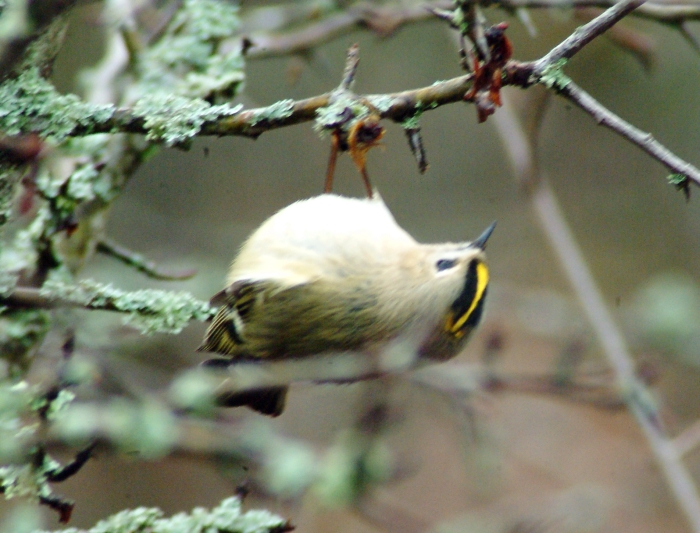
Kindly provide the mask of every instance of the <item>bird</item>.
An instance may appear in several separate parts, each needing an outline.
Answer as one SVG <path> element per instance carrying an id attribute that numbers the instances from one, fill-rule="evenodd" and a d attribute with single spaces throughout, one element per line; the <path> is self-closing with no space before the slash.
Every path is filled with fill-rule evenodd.
<path id="1" fill-rule="evenodd" d="M 399 226 L 379 194 L 375 192 L 370 198 L 355 198 L 332 194 L 324 194 L 292 203 L 269 218 L 244 242 L 230 267 L 224 289 L 213 296 L 210 304 L 219 308 L 197 351 L 219 354 L 202 364 L 213 367 L 228 366 L 243 362 L 257 362 L 304 358 L 329 352 L 375 353 L 403 336 L 419 332 L 416 347 L 417 358 L 425 362 L 445 361 L 459 353 L 482 317 L 489 281 L 489 273 L 484 252 L 486 244 L 495 226 L 495 221 L 475 240 L 461 243 L 421 244 Z M 285 408 L 288 384 L 232 393 L 219 401 L 224 406 L 247 406 L 260 413 L 271 416 L 279 416 Z"/>

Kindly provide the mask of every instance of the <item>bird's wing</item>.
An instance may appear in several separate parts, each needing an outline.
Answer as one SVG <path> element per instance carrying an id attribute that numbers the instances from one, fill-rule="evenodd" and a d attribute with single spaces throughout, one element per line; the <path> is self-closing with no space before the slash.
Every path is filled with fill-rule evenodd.
<path id="1" fill-rule="evenodd" d="M 232 356 L 245 357 L 243 345 L 247 321 L 253 308 L 262 296 L 265 290 L 269 288 L 269 281 L 238 280 L 233 283 L 212 297 L 209 303 L 213 306 L 221 306 L 207 332 L 203 342 L 197 350 L 203 352 L 213 352 Z M 254 357 L 253 353 L 248 356 Z"/>

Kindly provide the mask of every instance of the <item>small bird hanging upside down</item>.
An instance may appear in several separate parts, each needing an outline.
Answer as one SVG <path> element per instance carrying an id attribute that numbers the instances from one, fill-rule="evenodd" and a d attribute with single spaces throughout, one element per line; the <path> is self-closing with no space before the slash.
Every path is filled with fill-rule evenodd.
<path id="1" fill-rule="evenodd" d="M 442 361 L 452 358 L 461 350 L 481 318 L 489 279 L 484 249 L 495 224 L 490 225 L 475 241 L 462 243 L 420 244 L 399 226 L 379 196 L 363 199 L 324 194 L 286 207 L 265 221 L 242 246 L 230 269 L 225 288 L 212 298 L 211 304 L 220 308 L 197 351 L 218 353 L 227 357 L 204 362 L 212 366 L 233 365 L 241 362 L 297 359 L 332 352 L 376 353 L 403 336 L 419 334 L 416 344 L 416 357 L 423 361 Z M 277 416 L 283 412 L 288 386 L 276 386 L 231 394 L 221 401 L 228 406 L 246 405 L 263 414 Z"/>

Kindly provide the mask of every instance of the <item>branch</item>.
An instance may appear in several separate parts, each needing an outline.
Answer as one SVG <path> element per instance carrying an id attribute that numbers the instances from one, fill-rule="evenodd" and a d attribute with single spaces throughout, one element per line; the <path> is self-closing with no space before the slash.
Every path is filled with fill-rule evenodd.
<path id="1" fill-rule="evenodd" d="M 404 25 L 429 20 L 434 16 L 431 12 L 437 10 L 447 10 L 454 4 L 450 1 L 441 0 L 408 7 L 399 4 L 375 8 L 363 2 L 352 6 L 342 13 L 330 15 L 317 21 L 308 24 L 300 30 L 285 32 L 254 32 L 249 36 L 253 44 L 247 53 L 248 59 L 256 59 L 281 56 L 306 52 L 319 45 L 328 42 L 357 28 L 366 27 L 384 37 L 389 35 Z M 633 13 L 636 16 L 679 26 L 688 21 L 700 20 L 700 4 L 692 3 L 648 2 Z M 485 7 L 498 6 L 509 11 L 522 9 L 609 8 L 618 4 L 618 0 L 500 0 L 496 2 L 484 0 L 479 3 Z"/>
<path id="2" fill-rule="evenodd" d="M 435 18 L 430 10 L 450 7 L 452 2 L 443 0 L 432 2 L 426 2 L 412 6 L 405 6 L 399 3 L 380 7 L 371 5 L 365 2 L 359 2 L 351 6 L 341 13 L 334 14 L 307 25 L 300 30 L 284 33 L 258 32 L 249 36 L 253 44 L 247 53 L 247 58 L 256 59 L 302 53 L 360 27 L 366 27 L 383 37 L 387 37 L 403 25 Z"/>
<path id="3" fill-rule="evenodd" d="M 113 257 L 143 273 L 149 278 L 168 281 L 183 280 L 189 279 L 196 275 L 196 269 L 189 269 L 177 272 L 173 272 L 165 270 L 156 263 L 108 238 L 105 237 L 97 243 L 97 251 Z"/>
<path id="4" fill-rule="evenodd" d="M 574 103 L 593 117 L 599 125 L 605 126 L 633 143 L 673 172 L 693 181 L 696 185 L 700 185 L 700 169 L 682 159 L 655 139 L 651 133 L 645 132 L 627 122 L 606 108 L 572 81 L 568 81 L 565 86 L 557 88 L 557 93 Z M 682 182 L 675 185 L 683 186 Z"/>
<path id="5" fill-rule="evenodd" d="M 161 332 L 166 333 L 179 333 L 191 320 L 206 321 L 212 318 L 216 311 L 205 302 L 199 301 L 186 292 L 174 292 L 151 289 L 128 292 L 89 280 L 82 280 L 76 285 L 68 285 L 58 282 L 47 281 L 41 289 L 26 287 L 16 287 L 8 296 L 0 297 L 0 304 L 4 306 L 49 309 L 61 307 L 72 307 L 90 310 L 103 310 L 127 313 L 126 322 L 135 326 L 145 333 Z"/>
<path id="6" fill-rule="evenodd" d="M 266 131 L 316 120 L 319 111 L 331 103 L 331 92 L 298 101 L 284 100 L 266 107 L 241 111 L 228 105 L 212 106 L 203 100 L 183 98 L 137 104 L 134 109 L 98 110 L 81 108 L 81 104 L 74 104 L 76 117 L 72 126 L 60 132 L 60 137 L 116 132 L 144 134 L 169 145 L 185 143 L 196 135 L 237 136 L 257 137 Z M 510 61 L 505 68 L 503 85 L 513 85 L 525 88 L 537 83 L 541 83 L 577 104 L 599 122 L 627 138 L 679 176 L 674 176 L 676 185 L 684 188 L 688 179 L 700 186 L 700 170 L 678 157 L 648 134 L 635 128 L 607 109 L 575 85 L 561 71 L 564 62 L 572 57 L 587 44 L 641 4 L 643 0 L 623 0 L 580 28 L 541 59 L 531 62 Z M 393 120 L 401 123 L 426 111 L 449 103 L 460 102 L 473 85 L 472 73 L 425 87 L 396 93 L 376 95 L 357 95 L 355 101 L 367 101 L 378 111 L 380 118 Z M 30 120 L 22 126 L 30 130 L 33 124 Z"/>
<path id="7" fill-rule="evenodd" d="M 687 21 L 700 19 L 700 4 L 694 3 L 648 2 L 635 11 L 635 15 L 661 22 L 678 24 Z M 510 9 L 525 8 L 537 9 L 558 8 L 611 8 L 620 2 L 616 0 L 575 0 L 571 1 L 553 0 L 501 0 L 497 3 L 502 7 Z"/>
<path id="8" fill-rule="evenodd" d="M 225 115 L 213 120 L 204 121 L 199 130 L 198 135 L 209 136 L 242 136 L 255 138 L 268 131 L 315 120 L 319 109 L 327 107 L 332 93 L 327 93 L 298 101 L 284 100 L 265 107 L 239 111 L 232 115 Z M 421 88 L 395 93 L 375 95 L 357 96 L 373 104 L 383 119 L 390 119 L 400 122 L 417 113 L 451 103 L 461 102 L 464 94 L 471 86 L 472 75 L 469 74 Z M 75 137 L 98 133 L 113 133 L 117 132 L 141 134 L 149 134 L 144 117 L 135 115 L 131 109 L 122 108 L 115 111 L 112 116 L 100 121 L 88 117 L 65 135 Z"/>
<path id="9" fill-rule="evenodd" d="M 533 75 L 539 77 L 551 66 L 563 59 L 570 59 L 592 40 L 606 31 L 619 21 L 645 2 L 645 0 L 622 0 L 588 23 L 578 28 L 571 35 L 542 58 L 534 63 Z"/>

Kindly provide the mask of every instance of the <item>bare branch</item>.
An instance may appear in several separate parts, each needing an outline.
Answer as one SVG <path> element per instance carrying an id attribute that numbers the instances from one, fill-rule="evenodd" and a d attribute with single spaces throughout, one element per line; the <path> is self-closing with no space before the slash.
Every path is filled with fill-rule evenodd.
<path id="1" fill-rule="evenodd" d="M 612 26 L 645 2 L 645 0 L 622 0 L 585 25 L 580 27 L 566 39 L 534 64 L 533 75 L 540 77 L 547 68 L 562 59 L 569 59 L 595 38 L 603 33 Z"/>
<path id="2" fill-rule="evenodd" d="M 648 2 L 635 11 L 634 15 L 666 23 L 679 24 L 684 21 L 696 20 L 700 19 L 700 4 L 694 3 L 676 3 L 659 1 L 661 2 Z M 570 2 L 559 0 L 501 0 L 497 3 L 502 7 L 510 9 L 523 8 L 537 9 L 558 8 L 611 8 L 620 2 L 616 0 L 574 0 Z"/>
<path id="3" fill-rule="evenodd" d="M 681 175 L 693 181 L 696 185 L 700 185 L 700 169 L 677 156 L 666 147 L 656 140 L 652 134 L 643 131 L 627 122 L 606 108 L 571 80 L 565 86 L 557 89 L 558 93 L 577 105 L 593 117 L 597 123 L 614 131 L 633 143 L 673 172 Z"/>
<path id="4" fill-rule="evenodd" d="M 143 256 L 126 248 L 112 240 L 104 237 L 97 245 L 97 251 L 113 257 L 143 273 L 147 276 L 154 279 L 169 281 L 191 279 L 196 273 L 196 269 L 189 269 L 178 272 L 170 272 L 165 270 L 154 262 L 147 259 Z"/>
<path id="5" fill-rule="evenodd" d="M 404 25 L 427 20 L 443 13 L 447 18 L 452 15 L 445 10 L 452 8 L 452 1 L 440 0 L 406 7 L 400 3 L 374 8 L 362 2 L 352 6 L 342 13 L 333 14 L 308 24 L 301 29 L 289 32 L 254 32 L 249 37 L 254 44 L 247 53 L 247 58 L 256 59 L 302 53 L 347 33 L 358 27 L 367 27 L 385 37 Z M 700 4 L 692 3 L 648 2 L 633 13 L 636 16 L 679 26 L 688 21 L 700 20 Z M 482 1 L 484 7 L 496 5 L 513 12 L 524 9 L 577 8 L 609 8 L 619 4 L 617 0 L 500 0 L 496 2 Z"/>
<path id="6" fill-rule="evenodd" d="M 253 33 L 249 37 L 253 44 L 247 53 L 247 57 L 254 59 L 271 57 L 305 52 L 317 46 L 349 32 L 358 27 L 366 27 L 384 37 L 389 35 L 405 24 L 432 19 L 433 15 L 429 9 L 449 8 L 452 2 L 443 0 L 435 2 L 427 2 L 412 6 L 406 6 L 401 4 L 376 7 L 364 2 L 359 2 L 340 13 L 331 15 L 309 24 L 299 30 L 285 33 Z"/>

